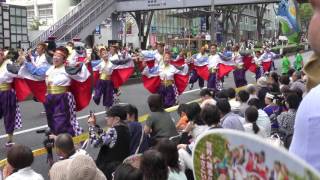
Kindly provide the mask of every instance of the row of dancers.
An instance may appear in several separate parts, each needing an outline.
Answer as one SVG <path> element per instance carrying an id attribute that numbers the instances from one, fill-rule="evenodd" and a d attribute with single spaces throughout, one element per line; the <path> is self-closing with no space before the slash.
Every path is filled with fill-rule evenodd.
<path id="1" fill-rule="evenodd" d="M 224 77 L 233 71 L 237 88 L 246 85 L 245 72 L 249 70 L 255 72 L 257 78 L 266 71 L 270 71 L 272 60 L 276 55 L 267 49 L 260 56 L 258 51 L 255 58 L 247 54 L 241 55 L 237 46 L 232 48 L 228 47 L 218 54 L 216 45 L 210 46 L 210 54 L 206 53 L 206 48 L 201 48 L 198 54 L 189 56 L 182 51 L 174 60 L 171 53 L 165 50 L 165 43 L 157 43 L 157 50 L 142 51 L 132 57 L 126 50 L 122 51 L 115 44 L 108 49 L 100 47 L 97 58 L 92 59 L 90 55 L 83 55 L 85 51 L 78 53 L 70 43 L 67 47 L 57 47 L 49 57 L 46 52 L 47 46 L 44 42 L 37 45 L 35 54 L 30 51 L 25 55 L 21 53 L 16 62 L 6 56 L 4 50 L 0 48 L 0 117 L 4 119 L 5 130 L 8 135 L 6 146 L 11 146 L 13 142 L 13 136 L 14 130 L 22 127 L 22 120 L 18 102 L 24 100 L 32 94 L 36 100 L 44 105 L 48 124 L 52 134 L 68 133 L 73 136 L 77 136 L 83 132 L 76 118 L 76 111 L 80 111 L 89 105 L 91 98 L 98 106 L 102 98 L 102 105 L 109 109 L 114 103 L 115 96 L 119 91 L 119 87 L 125 83 L 133 73 L 136 65 L 141 72 L 143 85 L 151 93 L 157 93 L 161 95 L 165 107 L 170 107 L 176 104 L 179 97 L 188 85 L 199 81 L 200 88 L 204 87 L 204 81 L 208 81 L 208 89 L 219 90 Z"/>

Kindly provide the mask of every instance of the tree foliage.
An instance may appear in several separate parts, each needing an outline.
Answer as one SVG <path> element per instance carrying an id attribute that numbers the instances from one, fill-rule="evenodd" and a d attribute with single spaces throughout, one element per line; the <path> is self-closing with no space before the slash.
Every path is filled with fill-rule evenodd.
<path id="1" fill-rule="evenodd" d="M 313 9 L 310 3 L 302 3 L 304 4 L 299 4 L 299 11 L 301 26 L 304 28 L 302 29 L 307 29 L 309 25 L 309 23 L 312 17 L 313 13 Z"/>

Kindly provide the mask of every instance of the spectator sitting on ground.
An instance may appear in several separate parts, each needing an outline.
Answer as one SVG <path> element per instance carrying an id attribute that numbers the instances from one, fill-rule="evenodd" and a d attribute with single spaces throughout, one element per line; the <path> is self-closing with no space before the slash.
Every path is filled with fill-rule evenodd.
<path id="1" fill-rule="evenodd" d="M 208 104 L 201 110 L 200 116 L 209 128 L 208 130 L 212 129 L 221 128 L 222 128 L 220 125 L 220 114 L 219 110 L 216 106 Z M 192 142 L 189 144 L 179 144 L 178 147 L 179 151 L 179 155 L 181 162 L 181 163 L 186 169 L 190 169 L 193 170 L 192 158 L 192 154 L 193 150 L 196 140 L 196 138 L 194 138 Z M 189 132 L 193 129 L 191 127 L 190 129 L 186 129 L 186 132 Z M 207 130 L 200 132 L 203 133 L 207 131 Z"/>
<path id="2" fill-rule="evenodd" d="M 257 98 L 258 99 L 256 86 L 253 84 L 248 84 L 246 88 L 246 90 L 249 94 L 249 98 L 248 101 L 253 98 Z"/>
<path id="3" fill-rule="evenodd" d="M 201 133 L 205 131 L 209 128 L 201 118 L 200 115 L 201 109 L 198 103 L 194 102 L 189 104 L 188 105 L 186 115 L 187 115 L 189 122 L 187 126 L 184 131 L 186 132 L 186 131 L 190 132 L 193 138 L 194 139 L 198 137 Z"/>
<path id="4" fill-rule="evenodd" d="M 200 107 L 202 108 L 207 104 L 209 104 L 216 105 L 216 101 L 213 99 L 214 95 L 214 92 L 209 90 L 210 89 L 202 89 L 200 92 L 200 96 L 202 101 Z"/>
<path id="5" fill-rule="evenodd" d="M 297 112 L 295 122 L 293 139 L 289 151 L 290 152 L 295 154 L 304 160 L 311 165 L 317 170 L 320 171 L 320 150 L 319 152 L 320 142 L 319 140 L 320 136 L 320 128 L 319 124 L 320 120 L 320 116 L 319 112 L 320 106 L 320 95 L 319 97 L 320 89 L 320 75 L 319 71 L 320 65 L 320 33 L 319 29 L 320 23 L 320 0 L 314 0 L 310 2 L 314 9 L 314 13 L 313 17 L 310 22 L 309 27 L 309 34 L 308 32 L 309 43 L 314 51 L 314 53 L 304 67 L 304 72 L 306 73 L 307 79 L 306 89 L 308 93 L 304 98 L 301 103 Z"/>
<path id="6" fill-rule="evenodd" d="M 288 133 L 289 134 L 293 134 L 294 132 L 294 128 L 296 113 L 299 106 L 301 100 L 297 94 L 295 93 L 290 93 L 286 98 L 285 103 L 288 109 L 288 111 L 287 112 L 283 112 L 277 117 L 278 125 L 279 123 L 279 128 L 282 129 L 286 130 Z"/>
<path id="7" fill-rule="evenodd" d="M 144 152 L 141 159 L 140 170 L 142 171 L 143 175 L 143 180 L 168 180 L 169 171 L 167 165 L 165 161 L 165 159 L 161 153 L 155 150 L 149 150 Z"/>
<path id="8" fill-rule="evenodd" d="M 279 78 L 279 74 L 278 76 L 277 72 L 271 72 L 268 77 L 268 84 L 271 92 L 275 93 L 279 93 L 280 91 Z"/>
<path id="9" fill-rule="evenodd" d="M 150 135 L 151 140 L 150 145 L 152 146 L 156 144 L 157 139 L 165 138 L 169 138 L 178 135 L 175 125 L 169 113 L 164 110 L 161 96 L 158 94 L 153 94 L 148 97 L 148 104 L 151 111 L 151 112 L 146 121 L 146 123 L 144 129 L 145 133 Z"/>
<path id="10" fill-rule="evenodd" d="M 264 128 L 258 125 L 257 124 L 258 115 L 258 111 L 255 106 L 251 106 L 247 108 L 245 112 L 245 118 L 247 123 L 245 124 L 244 125 L 245 132 L 252 133 L 250 134 L 255 134 L 263 138 L 266 138 L 267 136 L 267 135 Z"/>
<path id="11" fill-rule="evenodd" d="M 107 180 L 107 179 L 103 173 L 97 167 L 94 161 L 91 157 L 84 155 L 79 155 L 74 158 L 61 161 L 54 164 L 50 170 L 49 173 L 50 180 Z"/>
<path id="12" fill-rule="evenodd" d="M 112 179 L 112 174 L 115 170 L 118 165 L 122 164 L 123 160 L 129 156 L 130 152 L 129 145 L 130 147 L 130 134 L 129 129 L 126 123 L 127 114 L 124 108 L 118 105 L 110 107 L 106 114 L 106 123 L 108 128 L 109 128 L 106 132 L 96 124 L 96 120 L 95 116 L 90 117 L 88 121 L 89 127 L 89 134 L 90 142 L 96 147 L 101 146 L 99 153 L 96 160 L 97 167 L 106 175 L 107 179 Z"/>
<path id="13" fill-rule="evenodd" d="M 231 113 L 231 108 L 229 102 L 225 99 L 219 99 L 217 102 L 217 106 L 220 111 L 221 116 L 220 123 L 223 128 L 244 131 L 243 125 L 242 124 L 240 120 L 240 116 L 235 114 L 232 111 Z"/>
<path id="14" fill-rule="evenodd" d="M 122 164 L 118 166 L 118 167 L 114 173 L 114 175 L 113 180 L 143 180 L 143 176 L 141 171 L 138 169 L 129 164 Z"/>
<path id="15" fill-rule="evenodd" d="M 130 104 L 125 106 L 126 111 L 127 115 L 127 122 L 130 134 L 130 155 L 140 153 L 142 153 L 149 148 L 148 141 L 148 137 L 144 134 L 144 130 L 142 125 L 138 122 L 138 109 L 134 106 Z"/>
<path id="16" fill-rule="evenodd" d="M 279 80 L 280 86 L 279 87 L 281 92 L 281 88 L 284 86 L 289 86 L 290 82 L 290 77 L 287 75 L 282 75 L 283 76 L 280 76 Z"/>
<path id="17" fill-rule="evenodd" d="M 6 180 L 43 180 L 43 177 L 39 174 L 34 171 L 31 167 L 32 164 L 34 159 L 31 149 L 23 145 L 15 144 L 8 150 L 7 155 L 7 164 L 3 170 L 3 178 Z"/>
<path id="18" fill-rule="evenodd" d="M 293 90 L 299 89 L 300 90 L 304 93 L 305 93 L 306 89 L 306 87 L 304 81 L 303 82 L 301 72 L 297 71 L 295 71 L 291 77 L 292 77 L 292 82 L 290 86 L 290 89 Z"/>
<path id="19" fill-rule="evenodd" d="M 187 178 L 184 171 L 185 169 L 180 166 L 179 161 L 179 156 L 177 147 L 175 143 L 167 139 L 162 139 L 157 143 L 156 148 L 163 156 L 169 169 L 169 171 L 168 180 L 187 180 Z"/>
<path id="20" fill-rule="evenodd" d="M 64 159 L 73 159 L 75 156 L 80 155 L 88 155 L 86 151 L 82 149 L 80 149 L 76 150 L 76 149 L 73 142 L 72 136 L 66 133 L 62 134 L 59 134 L 55 139 L 55 143 L 54 143 L 56 150 L 57 155 L 59 156 L 61 160 Z"/>
<path id="21" fill-rule="evenodd" d="M 236 92 L 234 88 L 229 88 L 227 89 L 228 93 L 229 103 L 231 107 L 231 111 L 237 114 L 239 114 L 240 110 L 240 102 L 236 100 Z"/>
<path id="22" fill-rule="evenodd" d="M 176 126 L 177 130 L 180 131 L 184 130 L 186 127 L 189 121 L 188 120 L 187 113 L 186 115 L 188 106 L 187 104 L 180 104 L 177 110 L 177 112 L 180 118 L 177 123 Z"/>
<path id="23" fill-rule="evenodd" d="M 265 104 L 268 105 L 264 108 L 263 109 L 267 114 L 269 117 L 273 114 L 278 114 L 280 109 L 278 105 L 276 103 L 276 96 L 270 93 L 267 93 L 265 97 Z"/>
<path id="24" fill-rule="evenodd" d="M 226 89 L 222 89 L 222 90 L 216 93 L 216 98 L 219 99 L 228 99 L 229 95 L 228 94 L 228 90 Z"/>
<path id="25" fill-rule="evenodd" d="M 249 98 L 250 95 L 249 94 L 246 90 L 240 90 L 237 95 L 237 99 L 240 103 L 240 111 L 239 115 L 243 117 L 244 117 L 245 111 L 249 106 L 248 106 L 247 102 Z"/>
<path id="26" fill-rule="evenodd" d="M 258 118 L 256 122 L 257 122 L 257 125 L 264 128 L 266 132 L 266 136 L 267 134 L 268 138 L 271 134 L 271 122 L 269 116 L 261 109 L 259 109 L 259 103 L 260 103 L 259 99 L 254 99 L 256 98 L 249 100 L 248 103 L 249 106 L 253 106 L 257 108 L 258 110 Z"/>

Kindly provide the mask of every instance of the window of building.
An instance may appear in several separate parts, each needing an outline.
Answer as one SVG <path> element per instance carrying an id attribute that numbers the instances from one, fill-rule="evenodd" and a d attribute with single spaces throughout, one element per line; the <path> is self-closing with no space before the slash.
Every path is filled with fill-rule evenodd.
<path id="1" fill-rule="evenodd" d="M 16 18 L 13 16 L 11 16 L 10 19 L 10 24 L 16 24 Z"/>
<path id="2" fill-rule="evenodd" d="M 11 31 L 12 33 L 16 33 L 16 26 L 11 26 Z"/>
<path id="3" fill-rule="evenodd" d="M 12 15 L 16 15 L 15 8 L 10 8 L 10 13 L 11 17 Z"/>
<path id="4" fill-rule="evenodd" d="M 20 14 L 24 17 L 27 16 L 27 10 L 26 9 L 22 9 L 22 14 Z"/>
<path id="5" fill-rule="evenodd" d="M 245 20 L 245 24 L 248 24 L 248 17 L 246 15 Z"/>
<path id="6" fill-rule="evenodd" d="M 22 14 L 21 10 L 22 12 L 22 9 L 18 8 L 16 10 L 16 14 L 17 16 L 21 16 Z"/>

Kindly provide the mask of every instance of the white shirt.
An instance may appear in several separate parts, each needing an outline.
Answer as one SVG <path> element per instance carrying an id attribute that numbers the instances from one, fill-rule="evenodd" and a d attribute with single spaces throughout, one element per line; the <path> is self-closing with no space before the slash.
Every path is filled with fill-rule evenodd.
<path id="1" fill-rule="evenodd" d="M 174 75 L 177 74 L 183 75 L 187 75 L 188 71 L 188 66 L 186 65 L 185 64 L 182 70 L 179 70 L 174 66 L 170 64 L 166 65 L 168 66 L 162 66 L 158 65 L 151 68 L 151 70 L 147 65 L 144 69 L 142 73 L 144 75 L 148 77 L 151 77 L 160 76 L 160 79 L 163 80 L 174 80 Z"/>
<path id="2" fill-rule="evenodd" d="M 71 53 L 67 59 L 68 64 L 71 65 L 75 65 L 77 61 L 78 57 L 76 50 L 72 50 Z"/>
<path id="3" fill-rule="evenodd" d="M 20 169 L 19 171 L 12 174 L 5 179 L 6 180 L 44 180 L 44 179 L 41 174 L 36 173 L 31 167 L 27 167 L 23 169 Z"/>
<path id="4" fill-rule="evenodd" d="M 297 112 L 295 122 L 293 139 L 289 151 L 295 154 L 304 160 L 311 165 L 320 172 L 320 140 L 319 142 L 320 136 L 320 85 L 317 85 L 305 96 L 300 105 Z"/>
<path id="5" fill-rule="evenodd" d="M 56 68 L 53 66 L 51 66 L 46 73 L 46 81 L 47 85 L 58 86 L 70 86 L 71 84 L 71 79 L 73 79 L 77 81 L 82 82 L 86 81 L 89 77 L 90 76 L 90 72 L 88 70 L 85 65 L 83 65 L 81 70 L 78 74 L 74 75 L 69 75 L 66 71 L 64 66 L 58 67 L 60 68 Z"/>
<path id="6" fill-rule="evenodd" d="M 13 82 L 13 78 L 17 76 L 18 75 L 16 75 L 12 73 L 7 70 L 7 64 L 11 64 L 13 63 L 9 60 L 5 60 L 1 66 L 0 67 L 0 84 L 5 83 L 11 83 Z"/>
<path id="7" fill-rule="evenodd" d="M 263 127 L 258 125 L 259 129 L 259 132 L 256 134 L 254 133 L 253 128 L 253 124 L 251 123 L 247 123 L 243 125 L 245 130 L 245 132 L 247 132 L 251 134 L 257 135 L 263 138 L 267 138 L 268 137 L 266 132 L 264 128 Z"/>
<path id="8" fill-rule="evenodd" d="M 194 61 L 194 65 L 199 66 L 204 66 L 208 64 L 208 60 L 207 57 L 208 59 L 208 54 L 206 54 L 206 53 L 202 55 L 201 53 L 198 53 L 195 58 Z"/>
<path id="9" fill-rule="evenodd" d="M 241 103 L 234 98 L 232 99 L 231 100 L 230 98 L 229 103 L 231 107 L 231 111 L 237 114 L 239 114 L 240 110 L 240 107 Z"/>
<path id="10" fill-rule="evenodd" d="M 271 132 L 271 124 L 269 116 L 261 109 L 258 109 L 258 114 L 257 125 L 260 127 L 264 128 L 265 131 L 268 137 L 270 136 Z"/>
<path id="11" fill-rule="evenodd" d="M 156 61 L 155 65 L 159 65 L 162 66 L 163 64 L 163 55 L 161 55 L 156 49 L 155 54 L 155 59 Z"/>
<path id="12" fill-rule="evenodd" d="M 45 80 L 45 77 L 36 76 L 29 73 L 25 65 L 26 64 L 23 64 L 20 69 L 18 74 L 22 77 L 30 80 L 37 81 L 41 81 Z M 47 60 L 45 54 L 40 55 L 42 56 L 37 56 L 35 59 L 31 60 L 31 63 L 38 68 L 41 67 L 46 66 L 50 66 L 50 65 Z"/>
<path id="13" fill-rule="evenodd" d="M 31 62 L 37 67 L 39 67 L 43 65 L 47 65 L 48 63 L 45 55 L 44 52 L 41 56 L 37 56 L 35 59 L 31 59 Z"/>
<path id="14" fill-rule="evenodd" d="M 208 68 L 217 68 L 217 67 L 220 62 L 220 56 L 217 54 L 213 55 L 210 55 L 208 61 Z"/>
<path id="15" fill-rule="evenodd" d="M 234 62 L 238 65 L 243 65 L 244 64 L 243 61 L 243 57 L 237 52 L 235 53 L 233 53 L 232 57 Z"/>

